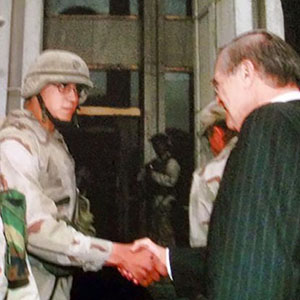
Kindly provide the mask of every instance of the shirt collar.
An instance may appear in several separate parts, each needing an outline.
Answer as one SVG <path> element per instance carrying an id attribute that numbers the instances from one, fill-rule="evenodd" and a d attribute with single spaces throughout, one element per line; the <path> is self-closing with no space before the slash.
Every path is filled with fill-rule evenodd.
<path id="1" fill-rule="evenodd" d="M 282 102 L 286 102 L 291 101 L 300 100 L 300 91 L 291 91 L 293 92 L 288 92 L 275 97 L 271 99 L 270 103 Z"/>

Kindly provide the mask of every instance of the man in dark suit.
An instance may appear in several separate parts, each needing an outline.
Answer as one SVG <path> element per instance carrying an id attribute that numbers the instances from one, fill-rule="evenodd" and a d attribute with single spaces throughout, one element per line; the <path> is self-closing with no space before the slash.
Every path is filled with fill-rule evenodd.
<path id="1" fill-rule="evenodd" d="M 228 127 L 239 132 L 239 139 L 228 160 L 213 211 L 209 230 L 207 247 L 198 249 L 162 248 L 148 239 L 136 241 L 135 248 L 147 247 L 163 261 L 175 286 L 183 291 L 202 292 L 208 299 L 233 300 L 263 300 L 300 299 L 300 120 L 300 59 L 296 52 L 280 38 L 262 29 L 243 34 L 221 49 L 216 62 L 213 82 L 218 102 L 226 109 L 226 122 Z"/>

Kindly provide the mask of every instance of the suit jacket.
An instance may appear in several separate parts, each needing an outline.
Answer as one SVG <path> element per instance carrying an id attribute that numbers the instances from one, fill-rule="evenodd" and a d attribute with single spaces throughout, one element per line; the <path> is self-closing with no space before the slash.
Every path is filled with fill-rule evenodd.
<path id="1" fill-rule="evenodd" d="M 300 100 L 286 103 L 268 104 L 252 112 L 243 123 L 238 142 L 227 163 L 216 200 L 211 220 L 207 248 L 193 249 L 170 249 L 170 258 L 175 287 L 186 293 L 200 291 L 210 299 L 231 300 L 249 300 L 300 299 Z"/>

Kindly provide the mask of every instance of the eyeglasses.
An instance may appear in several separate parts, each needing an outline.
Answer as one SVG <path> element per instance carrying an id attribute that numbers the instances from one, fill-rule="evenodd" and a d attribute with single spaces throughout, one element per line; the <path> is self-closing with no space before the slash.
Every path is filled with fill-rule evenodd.
<path id="1" fill-rule="evenodd" d="M 74 90 L 74 87 L 69 83 L 52 83 L 53 85 L 57 87 L 58 91 L 61 93 L 68 93 L 72 90 Z M 79 84 L 75 84 L 75 87 L 77 95 L 80 96 L 83 94 L 87 94 L 87 89 L 85 85 Z"/>

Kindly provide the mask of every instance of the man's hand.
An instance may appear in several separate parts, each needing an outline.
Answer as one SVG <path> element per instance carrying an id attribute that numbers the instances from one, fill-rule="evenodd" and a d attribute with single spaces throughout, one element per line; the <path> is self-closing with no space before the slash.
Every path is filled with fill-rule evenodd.
<path id="1" fill-rule="evenodd" d="M 159 273 L 156 269 L 157 259 L 152 252 L 142 247 L 134 252 L 132 250 L 131 252 L 132 244 L 126 244 L 114 243 L 112 253 L 107 262 L 106 265 L 109 265 L 117 267 L 121 274 L 129 280 L 132 280 L 135 284 L 139 284 L 143 286 L 147 286 L 154 281 L 158 281 L 160 277 Z"/>
<path id="2" fill-rule="evenodd" d="M 155 257 L 153 260 L 155 267 L 156 271 L 162 276 L 164 276 L 164 277 L 168 275 L 166 264 L 166 257 L 167 249 L 154 243 L 151 239 L 147 238 L 143 238 L 135 241 L 131 249 L 134 252 L 141 251 L 142 249 L 146 249 L 152 252 Z"/>

